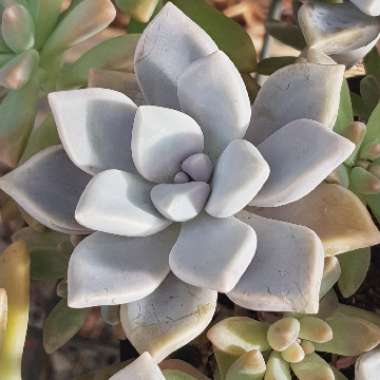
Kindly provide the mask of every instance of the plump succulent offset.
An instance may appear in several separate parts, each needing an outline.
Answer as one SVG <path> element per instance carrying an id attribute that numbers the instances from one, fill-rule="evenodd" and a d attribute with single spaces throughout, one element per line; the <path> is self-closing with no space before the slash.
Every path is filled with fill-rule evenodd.
<path id="1" fill-rule="evenodd" d="M 68 273 L 68 302 L 73 308 L 121 304 L 121 321 L 128 338 L 140 352 L 149 351 L 157 362 L 202 332 L 212 318 L 216 305 L 217 291 L 224 292 L 236 303 L 250 309 L 310 313 L 317 311 L 324 256 L 321 240 L 308 228 L 256 216 L 251 210 L 241 211 L 245 206 L 274 207 L 298 201 L 313 190 L 353 152 L 354 144 L 328 129 L 335 124 L 344 69 L 338 65 L 295 64 L 277 72 L 264 84 L 252 108 L 243 81 L 233 64 L 206 33 L 169 2 L 141 35 L 135 54 L 135 72 L 147 105 L 137 107 L 132 100 L 118 92 L 100 88 L 51 93 L 49 99 L 63 147 L 57 146 L 46 149 L 1 179 L 1 188 L 15 199 L 31 216 L 52 229 L 71 234 L 92 234 L 79 243 L 71 256 Z"/>
<path id="2" fill-rule="evenodd" d="M 350 66 L 356 63 L 366 55 L 376 44 L 380 36 L 380 20 L 379 22 L 380 8 L 378 0 L 352 0 L 343 2 L 340 4 L 329 4 L 325 2 L 317 1 L 307 1 L 301 7 L 298 13 L 298 21 L 301 29 L 306 41 L 308 48 L 315 49 L 329 56 L 337 62 Z"/>

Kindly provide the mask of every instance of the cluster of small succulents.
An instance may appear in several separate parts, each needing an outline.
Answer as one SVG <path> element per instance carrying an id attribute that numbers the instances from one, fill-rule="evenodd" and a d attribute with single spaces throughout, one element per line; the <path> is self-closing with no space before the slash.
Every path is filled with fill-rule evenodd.
<path id="1" fill-rule="evenodd" d="M 180 361 L 164 360 L 174 352 L 207 330 L 217 311 L 218 293 L 223 293 L 236 305 L 250 312 L 267 311 L 276 313 L 272 322 L 236 316 L 219 321 L 208 330 L 218 367 L 215 376 L 218 380 L 291 380 L 292 373 L 300 380 L 340 380 L 346 377 L 315 352 L 354 357 L 366 353 L 357 363 L 358 380 L 374 380 L 366 375 L 377 352 L 367 353 L 380 343 L 380 317 L 374 313 L 340 304 L 332 288 L 337 283 L 343 297 L 350 297 L 361 285 L 369 266 L 371 246 L 380 243 L 380 234 L 366 206 L 379 218 L 380 170 L 380 108 L 368 94 L 377 82 L 377 69 L 364 81 L 362 97 L 354 105 L 344 76 L 345 68 L 369 53 L 379 37 L 378 5 L 372 0 L 337 5 L 307 2 L 299 8 L 299 24 L 307 43 L 297 62 L 283 61 L 259 88 L 249 73 L 263 69 L 249 48 L 244 54 L 231 49 L 231 41 L 236 41 L 236 24 L 228 37 L 223 34 L 224 19 L 201 0 L 172 2 L 119 0 L 115 3 L 135 20 L 147 24 L 141 35 L 126 34 L 103 42 L 72 63 L 64 63 L 64 51 L 108 26 L 116 12 L 109 0 L 76 0 L 62 14 L 62 1 L 0 1 L 4 6 L 2 27 L 3 47 L 14 52 L 0 72 L 0 80 L 8 91 L 1 105 L 12 122 L 2 136 L 7 148 L 0 151 L 1 162 L 7 167 L 19 166 L 0 178 L 0 189 L 16 201 L 31 226 L 14 232 L 13 243 L 0 257 L 0 378 L 19 380 L 21 355 L 27 326 L 29 278 L 57 281 L 57 294 L 61 299 L 44 323 L 44 345 L 47 352 L 54 352 L 78 331 L 92 307 L 101 307 L 103 320 L 113 325 L 121 324 L 125 335 L 142 356 L 124 368 L 107 370 L 101 376 L 115 380 L 207 380 L 199 371 Z M 47 95 L 52 115 L 28 137 L 37 113 L 37 101 Z M 20 120 L 12 112 L 27 102 L 30 118 Z M 208 27 L 202 12 L 216 20 L 216 27 Z"/>

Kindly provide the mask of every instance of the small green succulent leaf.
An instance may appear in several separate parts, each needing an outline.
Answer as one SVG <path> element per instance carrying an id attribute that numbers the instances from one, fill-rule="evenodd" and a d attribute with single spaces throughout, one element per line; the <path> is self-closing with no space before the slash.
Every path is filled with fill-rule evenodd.
<path id="1" fill-rule="evenodd" d="M 256 79 L 251 74 L 245 73 L 241 73 L 241 75 L 245 84 L 250 100 L 251 104 L 253 103 L 260 89 L 260 87 Z"/>
<path id="2" fill-rule="evenodd" d="M 301 328 L 299 336 L 302 340 L 303 339 L 310 341 L 314 343 L 322 343 L 330 341 L 333 337 L 333 332 L 331 328 L 328 323 L 321 319 L 316 317 L 310 316 L 306 316 L 302 318 L 301 317 L 300 322 Z"/>
<path id="3" fill-rule="evenodd" d="M 281 356 L 286 362 L 291 363 L 298 363 L 302 361 L 305 357 L 305 353 L 302 347 L 299 342 L 294 342 L 293 344 L 288 347 L 288 348 L 281 352 Z"/>
<path id="4" fill-rule="evenodd" d="M 343 372 L 341 372 L 336 368 L 332 366 L 331 367 L 331 368 L 334 374 L 335 378 L 335 380 L 348 380 L 348 378 L 341 373 Z"/>
<path id="5" fill-rule="evenodd" d="M 214 348 L 214 354 L 217 365 L 218 371 L 218 375 L 220 379 L 220 380 L 224 380 L 227 373 L 229 369 L 232 365 L 239 357 L 239 355 L 234 355 L 226 353 L 215 348 L 215 345 Z"/>
<path id="6" fill-rule="evenodd" d="M 116 11 L 110 0 L 83 0 L 76 5 L 73 9 L 69 11 L 59 23 L 55 29 L 50 35 L 42 51 L 42 61 L 45 67 L 52 58 L 52 57 L 85 40 L 103 30 L 112 22 L 116 15 Z"/>
<path id="7" fill-rule="evenodd" d="M 340 291 L 345 298 L 351 297 L 358 290 L 365 279 L 370 265 L 371 259 L 371 250 L 369 247 L 349 252 L 343 254 L 338 256 L 342 272 L 338 282 L 338 286 Z"/>
<path id="8" fill-rule="evenodd" d="M 44 44 L 56 26 L 58 22 L 61 12 L 62 6 L 65 0 L 33 0 L 30 5 L 32 14 L 35 21 L 35 45 L 37 49 L 40 49 Z"/>
<path id="9" fill-rule="evenodd" d="M 246 352 L 256 349 L 260 351 L 265 351 L 270 348 L 267 339 L 267 333 L 269 324 L 246 317 L 232 317 L 223 320 L 214 325 L 208 332 L 207 336 L 217 350 L 233 355 L 240 355 Z"/>
<path id="10" fill-rule="evenodd" d="M 317 317 L 322 318 L 320 319 L 325 319 L 330 316 L 335 312 L 339 305 L 339 301 L 337 295 L 334 290 L 335 289 L 331 289 L 320 301 L 320 305 L 319 310 Z"/>
<path id="11" fill-rule="evenodd" d="M 361 120 L 368 120 L 367 110 L 363 100 L 361 96 L 356 93 L 352 92 L 351 93 L 351 98 L 353 110 L 353 114 Z"/>
<path id="12" fill-rule="evenodd" d="M 57 280 L 65 277 L 67 271 L 68 261 L 73 247 L 67 235 L 52 231 L 40 232 L 35 232 L 32 228 L 28 227 L 16 232 L 12 237 L 12 241 L 25 241 L 29 252 L 31 256 L 31 275 L 33 280 Z"/>
<path id="13" fill-rule="evenodd" d="M 196 378 L 179 370 L 167 369 L 162 371 L 166 380 L 197 380 Z"/>
<path id="14" fill-rule="evenodd" d="M 360 85 L 360 91 L 366 111 L 366 114 L 369 116 L 373 111 L 377 105 L 380 99 L 380 84 L 378 79 L 374 76 L 368 75 L 361 80 Z"/>
<path id="15" fill-rule="evenodd" d="M 133 72 L 133 62 L 134 52 L 139 38 L 139 34 L 128 34 L 109 39 L 99 44 L 84 54 L 75 62 L 64 67 L 61 80 L 63 88 L 69 88 L 75 86 L 85 86 L 87 83 L 88 76 L 90 69 L 99 69 L 120 70 L 122 69 L 129 72 Z"/>
<path id="16" fill-rule="evenodd" d="M 374 144 L 378 142 L 380 142 L 380 101 L 378 104 L 371 114 L 368 121 L 367 126 L 367 132 L 364 140 L 363 143 L 361 151 L 367 147 L 369 145 Z"/>
<path id="17" fill-rule="evenodd" d="M 74 309 L 67 307 L 67 299 L 62 299 L 53 309 L 45 321 L 43 328 L 43 343 L 45 351 L 50 354 L 56 351 L 71 339 L 81 328 L 88 314 L 88 309 Z"/>
<path id="18" fill-rule="evenodd" d="M 356 167 L 351 170 L 350 176 L 350 187 L 353 192 L 357 194 L 362 194 L 367 195 L 376 194 L 380 192 L 380 179 L 376 177 L 376 176 L 365 169 L 361 167 Z"/>
<path id="19" fill-rule="evenodd" d="M 306 43 L 302 33 L 299 27 L 295 25 L 275 20 L 271 20 L 266 23 L 267 30 L 271 36 L 283 43 L 292 47 L 298 50 L 302 50 L 306 47 Z"/>
<path id="20" fill-rule="evenodd" d="M 22 5 L 17 4 L 7 7 L 4 11 L 2 15 L 1 31 L 2 37 L 8 47 L 16 53 L 20 53 L 33 47 L 35 42 L 34 37 L 34 22 L 27 8 Z"/>
<path id="21" fill-rule="evenodd" d="M 267 335 L 267 339 L 269 344 L 271 348 L 277 351 L 284 351 L 294 343 L 295 343 L 299 335 L 300 329 L 300 322 L 295 318 L 289 317 L 285 317 L 271 324 L 268 330 Z"/>
<path id="22" fill-rule="evenodd" d="M 363 319 L 370 322 L 375 325 L 379 327 L 380 327 L 380 315 L 376 313 L 363 309 L 348 305 L 340 304 L 339 303 L 337 307 L 335 310 L 335 315 L 346 316 L 348 316 Z"/>
<path id="23" fill-rule="evenodd" d="M 238 24 L 210 5 L 204 0 L 172 0 L 172 3 L 184 12 L 188 16 L 208 33 L 218 46 L 220 50 L 224 51 L 234 63 L 240 72 L 247 73 L 255 71 L 256 67 L 256 52 L 252 40 L 244 29 Z"/>
<path id="24" fill-rule="evenodd" d="M 29 139 L 19 163 L 20 164 L 26 161 L 35 154 L 46 148 L 50 146 L 57 145 L 61 143 L 59 138 L 58 133 L 53 117 L 49 115 L 38 128 L 33 129 Z"/>
<path id="25" fill-rule="evenodd" d="M 159 0 L 116 0 L 116 4 L 122 11 L 136 20 L 142 23 L 147 23 L 151 18 L 158 4 Z"/>
<path id="26" fill-rule="evenodd" d="M 347 80 L 345 79 L 342 85 L 340 97 L 340 103 L 339 107 L 338 116 L 334 127 L 334 131 L 342 135 L 352 122 L 354 121 L 353 108 L 350 91 Z"/>
<path id="27" fill-rule="evenodd" d="M 39 60 L 39 55 L 37 51 L 32 49 L 16 55 L 7 63 L 0 69 L 0 86 L 13 90 L 17 90 L 21 88 L 30 80 L 31 76 L 36 70 L 38 66 Z"/>
<path id="28" fill-rule="evenodd" d="M 378 223 L 380 223 L 380 193 L 372 195 L 367 195 L 365 198 L 366 201 L 371 211 Z"/>
<path id="29" fill-rule="evenodd" d="M 226 380 L 262 380 L 264 377 L 266 369 L 266 366 L 264 358 L 260 351 L 256 350 L 252 350 L 252 351 L 245 353 L 238 358 L 231 366 L 228 371 L 226 375 Z"/>
<path id="30" fill-rule="evenodd" d="M 25 147 L 31 130 L 33 126 L 35 117 L 37 110 L 37 105 L 39 94 L 38 79 L 33 77 L 21 90 L 9 91 L 3 100 L 0 105 L 0 118 L 1 122 L 0 129 L 0 166 L 11 168 L 15 167 Z"/>
<path id="31" fill-rule="evenodd" d="M 292 378 L 289 364 L 281 356 L 281 354 L 273 350 L 269 357 L 267 364 L 267 369 L 265 375 L 264 380 L 291 380 Z"/>
<path id="32" fill-rule="evenodd" d="M 258 74 L 265 75 L 270 75 L 272 74 L 279 69 L 288 65 L 295 63 L 296 59 L 296 57 L 288 56 L 283 56 L 281 57 L 272 57 L 261 60 L 258 64 L 256 70 Z"/>
<path id="33" fill-rule="evenodd" d="M 315 344 L 316 350 L 346 356 L 355 356 L 368 351 L 377 346 L 380 342 L 380 328 L 374 324 L 366 320 L 359 318 L 335 313 L 326 320 L 332 329 L 333 331 L 333 339 L 328 342 L 319 344 Z"/>
<path id="34" fill-rule="evenodd" d="M 380 57 L 378 51 L 376 47 L 374 47 L 367 55 L 364 59 L 364 64 L 366 72 L 367 75 L 371 75 L 380 80 Z"/>
<path id="35" fill-rule="evenodd" d="M 338 280 L 341 274 L 341 270 L 338 259 L 334 256 L 326 257 L 324 263 L 324 270 L 323 274 L 321 287 L 320 292 L 320 298 L 324 297 L 332 288 Z"/>
<path id="36" fill-rule="evenodd" d="M 335 380 L 335 377 L 333 371 L 327 362 L 323 359 L 316 353 L 311 354 L 306 356 L 302 362 L 290 364 L 291 368 L 299 380 Z"/>

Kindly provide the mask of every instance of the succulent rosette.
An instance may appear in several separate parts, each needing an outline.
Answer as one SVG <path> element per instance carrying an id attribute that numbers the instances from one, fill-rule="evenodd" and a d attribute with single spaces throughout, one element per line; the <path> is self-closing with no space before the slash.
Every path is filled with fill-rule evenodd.
<path id="1" fill-rule="evenodd" d="M 265 82 L 252 108 L 243 80 L 232 62 L 205 32 L 172 4 L 168 3 L 148 26 L 140 38 L 135 54 L 135 74 L 147 105 L 138 106 L 128 97 L 116 91 L 98 88 L 50 93 L 49 100 L 63 145 L 46 149 L 0 180 L 1 188 L 15 199 L 26 212 L 51 229 L 72 234 L 91 234 L 79 243 L 71 256 L 68 273 L 68 304 L 76 308 L 104 305 L 121 305 L 121 320 L 127 336 L 140 352 L 149 351 L 157 362 L 196 336 L 208 325 L 216 309 L 217 292 L 224 292 L 236 303 L 249 309 L 317 313 L 324 258 L 323 246 L 317 235 L 309 228 L 264 218 L 244 209 L 248 205 L 258 207 L 277 207 L 297 201 L 312 191 L 353 152 L 354 144 L 330 130 L 336 121 L 344 67 L 337 65 L 294 64 L 278 71 Z"/>
<path id="2" fill-rule="evenodd" d="M 298 18 L 299 24 L 304 36 L 308 47 L 324 53 L 332 58 L 336 62 L 351 66 L 367 55 L 376 44 L 380 37 L 380 4 L 378 0 L 352 0 L 336 4 L 330 4 L 318 1 L 307 1 L 301 7 L 298 14 Z"/>

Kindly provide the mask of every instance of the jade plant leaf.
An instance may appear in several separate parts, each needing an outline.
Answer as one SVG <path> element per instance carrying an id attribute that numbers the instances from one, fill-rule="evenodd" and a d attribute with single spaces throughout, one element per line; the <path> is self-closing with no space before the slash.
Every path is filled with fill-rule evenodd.
<path id="1" fill-rule="evenodd" d="M 372 75 L 379 80 L 380 80 L 380 56 L 378 52 L 376 47 L 371 50 L 371 51 L 364 59 L 364 64 L 367 76 L 368 75 Z"/>
<path id="2" fill-rule="evenodd" d="M 341 91 L 340 96 L 340 102 L 338 116 L 334 127 L 334 131 L 342 135 L 343 135 L 347 127 L 353 122 L 354 118 L 351 98 L 350 91 L 346 78 L 343 82 Z"/>
<path id="3" fill-rule="evenodd" d="M 365 106 L 367 117 L 368 118 L 374 110 L 379 102 L 380 98 L 380 84 L 379 80 L 375 77 L 371 75 L 368 75 L 362 79 L 360 83 L 360 92 L 363 102 Z"/>
<path id="4" fill-rule="evenodd" d="M 304 360 L 298 363 L 294 363 L 290 364 L 291 368 L 299 380 L 335 380 L 334 374 L 329 364 L 316 353 L 313 353 L 306 356 Z"/>
<path id="5" fill-rule="evenodd" d="M 354 251 L 348 252 L 338 256 L 339 261 L 342 272 L 338 282 L 338 286 L 340 291 L 345 298 L 351 297 L 352 295 L 356 293 L 365 279 L 370 265 L 371 259 L 371 248 L 364 248 Z"/>
<path id="6" fill-rule="evenodd" d="M 274 208 L 265 208 L 255 209 L 255 213 L 263 216 L 309 227 L 320 237 L 324 246 L 326 255 L 334 255 L 378 244 L 380 241 L 380 234 L 369 213 L 361 201 L 350 191 L 338 185 L 330 184 L 322 184 L 312 192 L 301 200 L 285 206 Z"/>
<path id="7" fill-rule="evenodd" d="M 254 350 L 265 351 L 270 348 L 267 338 L 267 333 L 269 326 L 267 323 L 258 321 L 254 319 L 246 317 L 230 317 L 219 322 L 209 329 L 207 336 L 212 343 L 216 350 L 228 354 L 235 356 Z"/>
<path id="8" fill-rule="evenodd" d="M 62 299 L 53 309 L 48 316 L 44 323 L 43 330 L 43 343 L 45 351 L 50 354 L 56 351 L 71 339 L 82 327 L 88 313 L 88 309 L 74 309 L 67 307 L 67 299 Z"/>
<path id="9" fill-rule="evenodd" d="M 244 73 L 249 73 L 254 71 L 256 67 L 256 52 L 252 40 L 242 27 L 234 21 L 230 19 L 210 5 L 204 0 L 172 0 L 172 3 L 180 9 L 207 32 L 216 43 L 220 50 L 224 51 L 230 58 L 238 69 Z"/>
<path id="10" fill-rule="evenodd" d="M 367 132 L 365 138 L 363 142 L 361 151 L 365 150 L 369 145 L 374 144 L 380 142 L 380 102 L 373 111 L 370 116 L 367 125 Z"/>
<path id="11" fill-rule="evenodd" d="M 133 71 L 133 59 L 134 53 L 139 36 L 138 34 L 128 34 L 105 40 L 105 41 L 97 45 L 81 56 L 78 60 L 71 64 L 67 64 L 62 71 L 61 85 L 66 88 L 76 86 L 86 86 L 88 76 L 90 69 L 125 70 L 131 72 Z"/>
<path id="12" fill-rule="evenodd" d="M 273 57 L 267 58 L 262 60 L 258 63 L 256 71 L 258 74 L 265 75 L 270 75 L 272 74 L 279 69 L 290 64 L 291 64 L 295 63 L 296 59 L 296 57 L 288 56 L 283 56 L 281 57 Z"/>
<path id="13" fill-rule="evenodd" d="M 73 247 L 67 235 L 52 231 L 40 232 L 33 231 L 33 229 L 29 227 L 17 231 L 12 237 L 12 241 L 25 241 L 29 252 L 31 256 L 31 276 L 33 280 L 57 280 L 65 277 L 66 275 L 69 257 Z"/>
<path id="14" fill-rule="evenodd" d="M 295 25 L 280 21 L 275 20 L 271 20 L 266 23 L 267 29 L 270 35 L 286 45 L 288 45 L 298 50 L 302 50 L 306 47 L 306 43 L 303 35 L 299 27 Z"/>
<path id="15" fill-rule="evenodd" d="M 9 246 L 0 256 L 0 288 L 6 289 L 8 300 L 8 307 L 7 328 L 0 349 L 0 378 L 10 380 L 21 380 L 21 362 L 25 341 L 29 315 L 29 297 L 30 275 L 30 258 L 25 243 L 21 242 L 16 242 Z"/>

